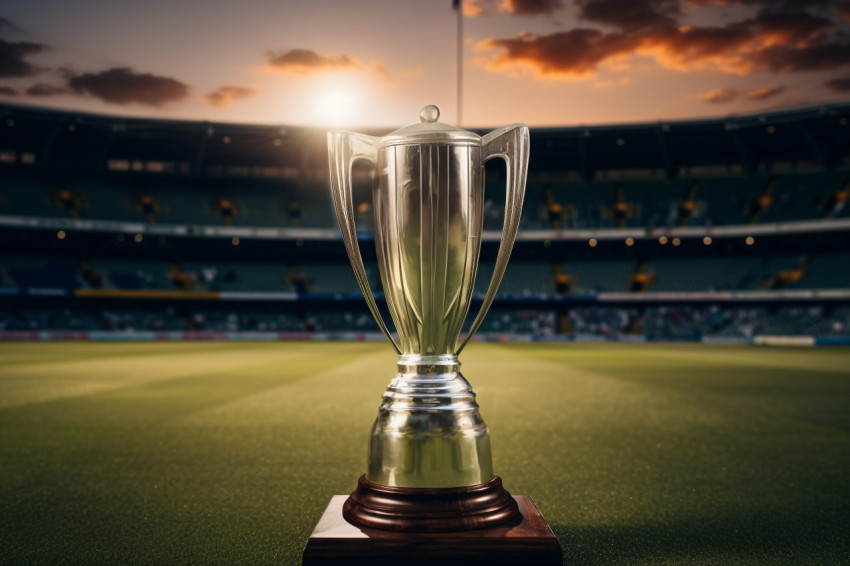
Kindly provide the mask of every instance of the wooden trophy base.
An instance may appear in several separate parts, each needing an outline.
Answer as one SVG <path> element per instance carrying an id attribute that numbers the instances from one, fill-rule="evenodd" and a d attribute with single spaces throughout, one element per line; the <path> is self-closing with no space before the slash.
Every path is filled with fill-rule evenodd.
<path id="1" fill-rule="evenodd" d="M 393 566 L 411 564 L 438 564 L 442 566 L 515 566 L 531 564 L 545 566 L 562 566 L 562 555 L 560 545 L 531 497 L 523 495 L 513 497 L 518 506 L 520 517 L 517 521 L 500 525 L 472 530 L 445 532 L 401 532 L 354 526 L 343 518 L 343 507 L 349 496 L 334 495 L 309 539 L 303 553 L 303 566 Z"/>
<path id="2" fill-rule="evenodd" d="M 343 505 L 343 518 L 357 527 L 404 532 L 433 532 L 462 531 L 487 528 L 503 524 L 516 523 L 521 519 L 517 504 L 510 494 L 505 490 L 499 477 L 495 475 L 487 482 L 469 486 L 449 488 L 407 488 L 382 485 L 372 482 L 363 475 L 359 479 L 357 488 Z"/>

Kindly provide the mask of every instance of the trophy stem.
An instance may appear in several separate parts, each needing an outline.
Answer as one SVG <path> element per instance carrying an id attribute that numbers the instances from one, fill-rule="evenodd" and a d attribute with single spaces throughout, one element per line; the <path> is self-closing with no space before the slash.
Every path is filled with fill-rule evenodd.
<path id="1" fill-rule="evenodd" d="M 398 371 L 386 390 L 371 432 L 366 479 L 380 485 L 410 488 L 453 488 L 487 483 L 493 476 L 489 432 L 480 414 L 471 386 L 460 373 L 460 364 L 455 355 L 427 355 L 403 354 L 398 361 Z"/>

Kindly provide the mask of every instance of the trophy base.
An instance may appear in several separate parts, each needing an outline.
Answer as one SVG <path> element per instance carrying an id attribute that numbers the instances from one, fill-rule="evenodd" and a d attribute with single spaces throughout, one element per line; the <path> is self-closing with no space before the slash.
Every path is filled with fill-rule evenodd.
<path id="1" fill-rule="evenodd" d="M 562 553 L 559 543 L 531 497 L 524 495 L 512 497 L 519 509 L 520 521 L 474 530 L 450 532 L 398 532 L 354 526 L 343 518 L 343 508 L 347 495 L 334 495 L 306 544 L 302 558 L 302 566 L 390 566 L 426 564 L 439 564 L 443 566 L 516 566 L 532 564 L 543 566 L 562 566 Z"/>
<path id="2" fill-rule="evenodd" d="M 500 478 L 494 475 L 488 482 L 470 486 L 453 488 L 406 488 L 381 485 L 368 480 L 365 475 L 360 477 L 357 488 L 343 505 L 343 517 L 349 522 L 360 527 L 401 532 L 443 532 L 482 529 L 504 524 L 515 523 L 521 518 L 517 503 L 504 488 Z"/>

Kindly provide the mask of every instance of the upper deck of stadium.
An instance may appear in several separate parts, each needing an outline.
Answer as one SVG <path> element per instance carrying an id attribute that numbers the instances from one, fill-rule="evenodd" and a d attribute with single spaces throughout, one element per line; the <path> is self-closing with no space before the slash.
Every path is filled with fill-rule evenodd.
<path id="1" fill-rule="evenodd" d="M 532 154 L 529 168 L 531 178 L 551 176 L 589 181 L 613 177 L 670 179 L 705 174 L 732 173 L 751 174 L 779 169 L 827 169 L 850 164 L 850 101 L 816 106 L 720 118 L 611 125 L 538 128 L 531 129 Z M 49 169 L 74 170 L 123 169 L 202 176 L 243 176 L 295 178 L 326 174 L 325 129 L 286 126 L 143 119 L 45 109 L 0 103 L 0 143 L 6 163 L 14 160 L 11 153 Z M 379 136 L 387 131 L 365 131 Z"/>
<path id="2" fill-rule="evenodd" d="M 850 160 L 850 102 L 720 119 L 600 126 L 532 129 L 529 180 L 521 228 L 525 230 L 636 228 L 734 225 L 820 219 L 848 214 L 841 206 Z M 0 215 L 51 216 L 174 224 L 229 225 L 259 227 L 335 228 L 327 181 L 327 157 L 325 129 L 125 118 L 0 104 L 0 164 L 5 178 Z M 498 165 L 488 167 L 489 214 L 484 227 L 498 230 L 504 193 Z M 361 228 L 370 228 L 368 189 L 356 198 L 362 206 Z"/>

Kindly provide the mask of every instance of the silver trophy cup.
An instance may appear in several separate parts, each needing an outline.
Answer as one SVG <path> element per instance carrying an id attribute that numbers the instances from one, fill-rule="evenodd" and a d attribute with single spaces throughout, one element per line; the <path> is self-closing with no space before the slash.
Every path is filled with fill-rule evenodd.
<path id="1" fill-rule="evenodd" d="M 331 191 L 342 235 L 358 284 L 381 330 L 399 354 L 398 371 L 385 392 L 370 436 L 366 482 L 399 490 L 435 490 L 476 486 L 494 481 L 489 435 L 469 383 L 460 373 L 458 356 L 482 322 L 503 276 L 516 237 L 524 195 L 529 151 L 529 129 L 520 123 L 507 126 L 482 136 L 441 123 L 437 106 L 425 106 L 420 112 L 421 122 L 393 132 L 382 138 L 347 132 L 328 133 Z M 495 268 L 480 309 L 462 343 L 458 340 L 471 304 L 481 248 L 484 195 L 484 162 L 499 157 L 507 164 L 507 190 L 504 225 Z M 374 164 L 373 203 L 377 258 L 385 297 L 397 334 L 395 340 L 383 321 L 371 291 L 357 241 L 351 179 L 352 164 L 361 159 Z"/>

